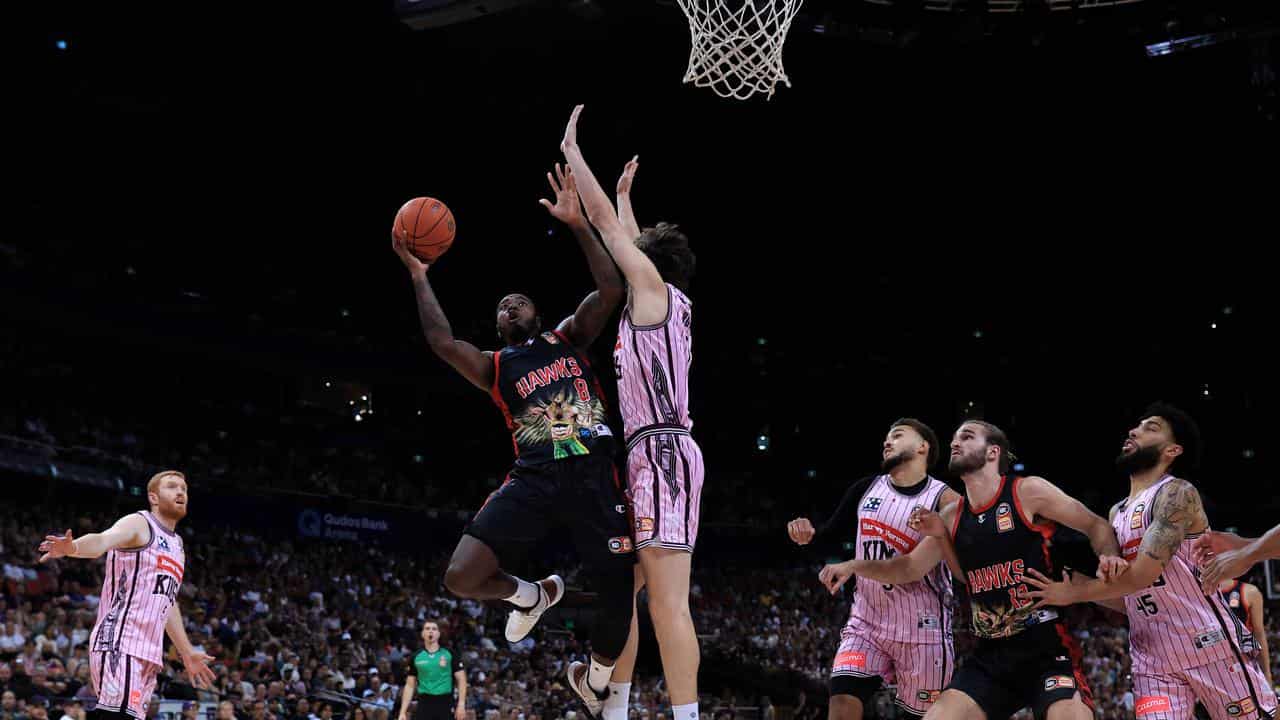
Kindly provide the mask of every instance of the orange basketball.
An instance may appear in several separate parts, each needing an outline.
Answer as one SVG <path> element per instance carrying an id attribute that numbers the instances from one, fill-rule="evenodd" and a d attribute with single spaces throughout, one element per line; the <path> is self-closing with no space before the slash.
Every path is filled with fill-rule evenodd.
<path id="1" fill-rule="evenodd" d="M 423 262 L 434 263 L 451 245 L 455 237 L 456 227 L 453 214 L 443 202 L 430 197 L 419 197 L 406 202 L 396 214 L 393 230 L 397 237 L 408 241 L 409 250 Z"/>

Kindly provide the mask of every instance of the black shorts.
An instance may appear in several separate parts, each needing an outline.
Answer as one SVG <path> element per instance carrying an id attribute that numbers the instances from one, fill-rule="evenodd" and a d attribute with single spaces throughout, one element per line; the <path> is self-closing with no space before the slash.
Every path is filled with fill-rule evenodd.
<path id="1" fill-rule="evenodd" d="M 1031 707 L 1037 720 L 1043 720 L 1050 705 L 1060 700 L 1070 699 L 1078 690 L 1087 706 L 1093 707 L 1092 695 L 1079 666 L 1080 652 L 1061 623 L 1050 623 L 1027 629 L 1015 637 L 1003 639 L 981 639 L 964 664 L 956 670 L 948 688 L 964 692 L 978 704 L 990 720 L 1004 720 L 1024 707 Z"/>
<path id="2" fill-rule="evenodd" d="M 414 715 L 414 720 L 454 720 L 454 712 L 455 702 L 452 693 L 440 695 L 434 695 L 420 694 L 416 696 L 417 705 Z"/>
<path id="3" fill-rule="evenodd" d="M 604 447 L 599 452 L 535 466 L 516 466 L 509 474 L 503 485 L 491 494 L 463 532 L 487 544 L 501 559 L 527 550 L 553 530 L 562 527 L 568 530 L 585 566 L 598 568 L 617 563 L 635 564 L 629 511 L 612 458 Z"/>

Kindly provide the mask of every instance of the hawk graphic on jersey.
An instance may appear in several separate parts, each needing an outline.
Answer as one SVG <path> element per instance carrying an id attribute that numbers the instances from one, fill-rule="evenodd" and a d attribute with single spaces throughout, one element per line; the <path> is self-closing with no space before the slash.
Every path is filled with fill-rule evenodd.
<path id="1" fill-rule="evenodd" d="M 523 447 L 553 442 L 555 459 L 589 454 L 589 450 L 579 437 L 590 437 L 597 417 L 604 418 L 604 407 L 596 397 L 586 401 L 574 396 L 573 392 L 566 390 L 558 393 L 547 400 L 536 401 L 516 420 L 518 427 L 515 434 L 518 443 Z"/>
<path id="2" fill-rule="evenodd" d="M 1026 625 L 1028 618 L 1034 610 L 1029 606 L 1021 609 L 1002 604 L 994 605 L 985 605 L 971 600 L 973 632 L 980 637 L 995 638 L 1011 637 Z"/>

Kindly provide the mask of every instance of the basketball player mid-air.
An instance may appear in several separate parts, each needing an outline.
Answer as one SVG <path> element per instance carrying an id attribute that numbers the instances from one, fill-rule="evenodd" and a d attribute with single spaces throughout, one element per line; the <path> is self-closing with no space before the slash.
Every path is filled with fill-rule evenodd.
<path id="1" fill-rule="evenodd" d="M 455 337 L 427 278 L 428 266 L 410 252 L 406 238 L 393 232 L 393 248 L 412 276 L 422 330 L 432 351 L 494 400 L 504 414 L 516 452 L 515 463 L 502 486 L 492 493 L 464 530 L 445 575 L 445 586 L 457 597 L 502 600 L 511 604 L 505 635 L 512 644 L 526 638 L 546 610 L 560 602 L 566 589 L 558 574 L 533 584 L 501 570 L 502 559 L 531 546 L 555 528 L 567 527 L 599 602 L 592 642 L 593 653 L 576 692 L 605 693 L 615 661 L 626 642 L 634 600 L 632 589 L 634 558 L 625 498 L 612 460 L 613 446 L 598 379 L 586 353 L 623 296 L 623 285 L 612 261 L 583 218 L 573 176 L 557 166 L 555 178 L 548 174 L 556 202 L 542 201 L 552 215 L 569 226 L 586 256 L 596 287 L 555 329 L 544 330 L 533 302 L 522 293 L 503 296 L 497 307 L 497 331 L 505 347 L 485 352 Z"/>
<path id="2" fill-rule="evenodd" d="M 696 262 L 688 241 L 675 225 L 664 223 L 641 231 L 631 206 L 630 189 L 637 161 L 629 163 L 619 184 L 617 212 L 587 164 L 576 139 L 581 104 L 572 113 L 560 147 L 578 184 L 588 218 L 600 234 L 628 283 L 627 305 L 620 321 L 614 359 L 627 448 L 626 470 L 634 517 L 634 535 L 638 558 L 636 591 L 647 585 L 650 609 L 673 709 L 673 720 L 698 720 L 697 678 L 700 652 L 688 602 L 692 553 L 697 537 L 704 472 L 702 452 L 692 437 L 689 410 L 689 375 L 692 357 L 691 331 L 692 303 L 686 295 Z M 624 720 L 638 637 L 638 625 L 633 619 L 631 637 L 600 710 L 608 720 Z M 570 683 L 582 668 L 570 666 Z"/>

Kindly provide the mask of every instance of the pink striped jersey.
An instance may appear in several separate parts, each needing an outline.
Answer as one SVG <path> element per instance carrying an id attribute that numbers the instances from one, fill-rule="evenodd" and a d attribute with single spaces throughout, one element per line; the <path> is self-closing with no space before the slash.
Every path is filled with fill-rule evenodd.
<path id="1" fill-rule="evenodd" d="M 1246 632 L 1217 591 L 1206 597 L 1201 590 L 1198 569 L 1193 561 L 1192 546 L 1199 533 L 1185 537 L 1161 574 L 1150 587 L 1124 597 L 1130 629 L 1130 641 L 1133 669 L 1140 673 L 1167 673 L 1200 666 L 1215 661 L 1240 662 L 1239 652 Z M 1160 491 L 1174 477 L 1166 476 L 1148 488 L 1118 504 L 1112 523 L 1124 558 L 1131 561 L 1137 556 L 1143 536 L 1153 519 L 1153 502 Z"/>
<path id="2" fill-rule="evenodd" d="M 689 375 L 692 358 L 691 327 L 691 300 L 675 287 L 667 283 L 668 297 L 668 314 L 661 323 L 649 326 L 633 325 L 629 304 L 620 321 L 618 335 L 613 354 L 625 436 L 629 447 L 641 431 L 659 433 L 682 429 L 686 435 L 693 425 L 689 415 Z"/>
<path id="3" fill-rule="evenodd" d="M 936 643 L 951 635 L 952 603 L 951 575 L 945 564 L 941 563 L 920 580 L 900 585 L 887 585 L 862 577 L 857 577 L 855 595 L 848 624 L 868 629 L 875 638 L 897 642 L 918 643 Z M 903 493 L 887 474 L 876 477 L 861 496 L 858 506 L 855 557 L 868 560 L 885 559 L 911 552 L 923 536 L 906 523 L 915 507 L 937 510 L 941 496 L 948 486 L 933 477 L 926 477 L 924 487 L 913 495 Z"/>
<path id="4" fill-rule="evenodd" d="M 128 655 L 156 664 L 162 662 L 164 630 L 170 608 L 175 602 L 184 573 L 185 554 L 181 536 L 160 524 L 148 511 L 138 511 L 147 521 L 151 538 L 140 548 L 110 550 L 106 556 L 106 569 L 97 619 L 89 640 L 91 651 Z"/>

